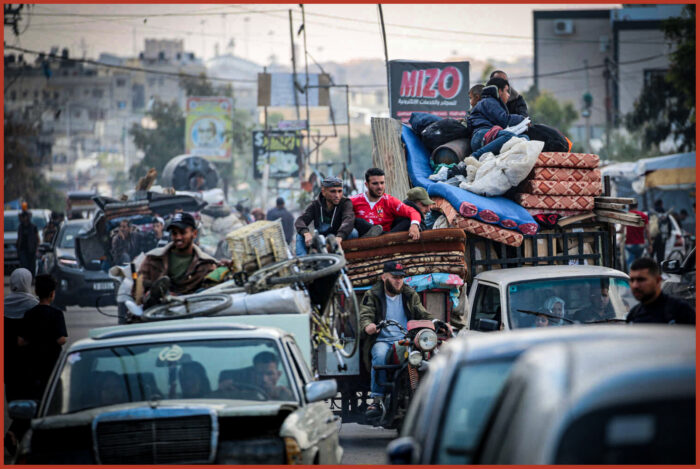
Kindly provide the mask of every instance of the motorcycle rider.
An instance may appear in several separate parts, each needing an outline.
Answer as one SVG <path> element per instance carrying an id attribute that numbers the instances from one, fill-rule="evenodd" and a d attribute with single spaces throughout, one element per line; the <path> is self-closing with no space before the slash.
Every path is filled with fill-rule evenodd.
<path id="1" fill-rule="evenodd" d="M 367 409 L 366 416 L 371 417 L 378 416 L 381 412 L 379 405 L 384 396 L 384 389 L 378 384 L 385 381 L 384 372 L 377 373 L 371 366 L 386 364 L 386 357 L 394 341 L 403 339 L 403 333 L 395 326 L 387 326 L 378 332 L 377 324 L 383 320 L 395 320 L 405 328 L 408 320 L 423 319 L 433 319 L 423 306 L 418 295 L 414 289 L 404 284 L 405 271 L 402 263 L 394 261 L 384 262 L 382 278 L 364 295 L 360 310 L 360 328 L 363 332 L 362 352 L 365 366 L 371 370 L 371 391 L 370 395 L 374 400 Z"/>

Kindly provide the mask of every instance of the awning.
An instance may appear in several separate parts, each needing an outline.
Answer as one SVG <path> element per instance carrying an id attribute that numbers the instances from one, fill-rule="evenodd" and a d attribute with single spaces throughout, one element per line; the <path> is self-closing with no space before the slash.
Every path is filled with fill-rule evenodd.
<path id="1" fill-rule="evenodd" d="M 679 169 L 660 169 L 652 172 L 645 177 L 645 188 L 671 189 L 679 189 L 692 188 L 696 182 L 696 176 L 695 171 L 691 171 L 686 168 Z"/>
<path id="2" fill-rule="evenodd" d="M 638 160 L 636 164 L 636 175 L 643 175 L 649 172 L 666 169 L 696 168 L 695 152 L 688 152 L 658 157 L 648 158 Z"/>

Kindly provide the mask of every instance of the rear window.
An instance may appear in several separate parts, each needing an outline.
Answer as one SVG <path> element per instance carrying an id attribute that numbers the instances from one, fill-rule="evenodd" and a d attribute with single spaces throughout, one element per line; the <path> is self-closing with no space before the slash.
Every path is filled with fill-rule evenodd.
<path id="1" fill-rule="evenodd" d="M 4 214 L 4 231 L 8 232 L 11 231 L 18 231 L 19 223 L 19 218 L 17 214 Z M 41 230 L 46 226 L 47 222 L 46 218 L 42 215 L 32 213 L 32 223 L 37 226 L 38 229 Z"/>

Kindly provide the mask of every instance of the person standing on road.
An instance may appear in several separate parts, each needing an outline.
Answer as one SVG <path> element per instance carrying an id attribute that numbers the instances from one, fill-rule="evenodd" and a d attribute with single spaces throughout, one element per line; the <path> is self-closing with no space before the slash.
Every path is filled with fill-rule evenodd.
<path id="1" fill-rule="evenodd" d="M 268 211 L 266 217 L 267 221 L 273 221 L 281 218 L 285 239 L 288 244 L 291 244 L 294 236 L 294 216 L 285 208 L 285 199 L 279 196 L 276 200 L 276 206 Z"/>
<path id="2" fill-rule="evenodd" d="M 643 212 L 636 210 L 637 202 L 632 203 L 634 204 L 630 204 L 630 213 L 639 215 L 644 223 L 644 227 L 626 226 L 625 247 L 626 261 L 626 265 L 628 269 L 636 259 L 641 258 L 645 245 L 649 239 L 648 232 L 648 227 L 649 217 Z"/>
<path id="3" fill-rule="evenodd" d="M 662 292 L 661 285 L 662 281 L 658 264 L 652 258 L 639 258 L 630 266 L 630 285 L 633 296 L 640 302 L 630 310 L 626 319 L 627 323 L 657 323 L 680 324 L 696 324 L 695 311 L 690 304 L 681 299 L 674 297 Z"/>
<path id="4" fill-rule="evenodd" d="M 36 256 L 40 240 L 37 226 L 31 222 L 31 212 L 24 210 L 18 215 L 20 222 L 17 233 L 17 240 L 16 244 L 20 266 L 28 270 L 34 276 L 36 272 Z"/>

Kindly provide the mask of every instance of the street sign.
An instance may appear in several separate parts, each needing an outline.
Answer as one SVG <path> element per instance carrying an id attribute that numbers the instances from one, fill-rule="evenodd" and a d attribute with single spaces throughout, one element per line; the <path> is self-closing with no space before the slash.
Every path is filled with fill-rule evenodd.
<path id="1" fill-rule="evenodd" d="M 253 152 L 254 174 L 255 179 L 262 179 L 265 166 L 269 164 L 269 177 L 279 179 L 298 176 L 301 165 L 301 136 L 299 132 L 295 131 L 269 130 L 254 130 L 253 135 Z"/>

